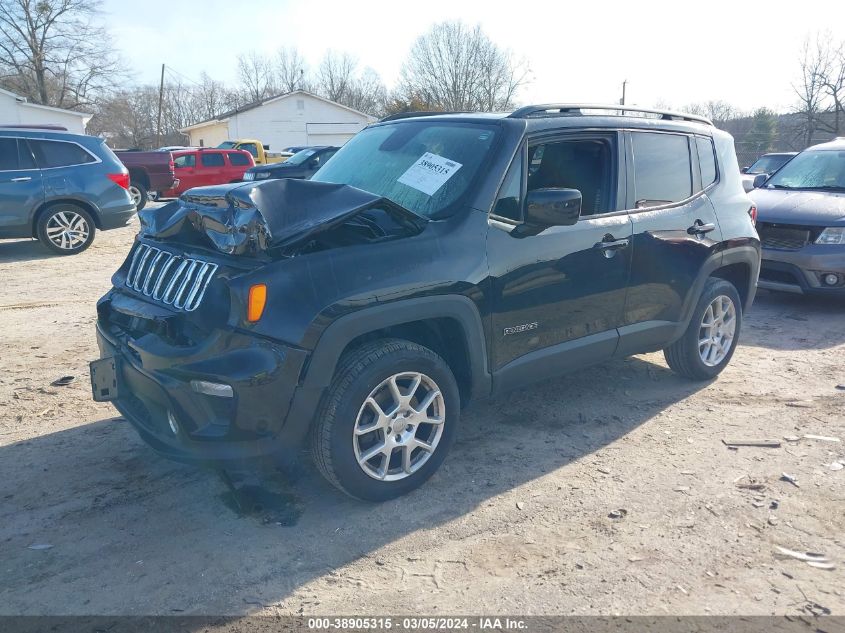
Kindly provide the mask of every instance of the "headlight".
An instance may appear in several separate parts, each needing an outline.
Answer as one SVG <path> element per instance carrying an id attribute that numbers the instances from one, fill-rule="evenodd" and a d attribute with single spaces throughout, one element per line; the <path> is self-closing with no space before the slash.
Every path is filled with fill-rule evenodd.
<path id="1" fill-rule="evenodd" d="M 257 180 L 270 178 L 271 174 L 270 172 L 255 172 L 254 175 L 255 179 Z"/>
<path id="2" fill-rule="evenodd" d="M 817 244 L 845 244 L 845 227 L 829 227 L 824 229 L 815 242 Z"/>
<path id="3" fill-rule="evenodd" d="M 255 173 L 253 172 L 245 172 L 244 175 L 243 179 L 246 181 L 251 181 L 255 179 Z"/>

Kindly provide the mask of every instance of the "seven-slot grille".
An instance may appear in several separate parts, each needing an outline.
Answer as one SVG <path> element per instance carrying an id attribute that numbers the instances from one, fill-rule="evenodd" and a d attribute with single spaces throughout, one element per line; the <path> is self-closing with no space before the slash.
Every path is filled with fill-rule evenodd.
<path id="1" fill-rule="evenodd" d="M 771 224 L 771 223 L 758 222 L 757 228 L 763 247 L 784 250 L 799 250 L 809 243 L 810 239 L 810 231 L 799 226 Z"/>
<path id="2" fill-rule="evenodd" d="M 218 266 L 212 263 L 177 255 L 142 243 L 138 245 L 133 255 L 126 281 L 127 286 L 144 295 L 172 306 L 177 309 L 190 312 L 196 309 L 200 304 L 207 287 Z"/>

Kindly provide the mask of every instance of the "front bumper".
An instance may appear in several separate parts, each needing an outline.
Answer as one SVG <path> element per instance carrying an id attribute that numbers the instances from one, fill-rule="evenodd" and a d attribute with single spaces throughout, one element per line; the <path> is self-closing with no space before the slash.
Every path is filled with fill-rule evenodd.
<path id="1" fill-rule="evenodd" d="M 289 416 L 294 401 L 303 401 L 303 393 L 296 384 L 307 354 L 303 350 L 283 346 L 242 332 L 216 331 L 201 344 L 189 348 L 170 345 L 153 333 L 134 337 L 116 325 L 101 321 L 97 325 L 97 339 L 101 358 L 116 358 L 119 396 L 112 403 L 151 447 L 168 458 L 186 462 L 227 463 L 244 461 L 298 447 L 311 419 L 303 415 Z M 199 394 L 191 384 L 197 380 L 226 384 L 232 387 L 232 397 Z M 172 429 L 169 418 L 176 422 L 176 432 Z M 308 407 L 297 407 L 306 412 Z"/>
<path id="2" fill-rule="evenodd" d="M 762 260 L 758 288 L 801 294 L 845 295 L 845 245 L 822 245 L 810 244 L 798 250 L 786 250 L 767 248 L 762 248 Z M 821 275 L 834 272 L 841 279 L 837 285 L 831 286 L 824 284 Z"/>

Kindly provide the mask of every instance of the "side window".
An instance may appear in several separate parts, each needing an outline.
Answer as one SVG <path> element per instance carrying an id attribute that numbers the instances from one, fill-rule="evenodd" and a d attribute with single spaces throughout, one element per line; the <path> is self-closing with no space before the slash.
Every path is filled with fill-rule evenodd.
<path id="1" fill-rule="evenodd" d="M 250 161 L 247 156 L 241 153 L 235 152 L 228 152 L 227 155 L 232 166 L 250 166 Z"/>
<path id="2" fill-rule="evenodd" d="M 95 158 L 80 146 L 75 143 L 35 139 L 30 139 L 29 143 L 41 168 L 52 168 L 77 165 L 96 162 Z"/>
<path id="3" fill-rule="evenodd" d="M 222 153 L 201 153 L 201 162 L 202 166 L 207 167 L 215 167 L 224 166 L 225 162 Z"/>
<path id="4" fill-rule="evenodd" d="M 242 144 L 237 147 L 237 149 L 248 151 L 254 158 L 258 158 L 258 152 L 256 143 L 248 143 L 246 144 Z"/>
<path id="5" fill-rule="evenodd" d="M 18 139 L 18 160 L 19 164 L 18 169 L 24 170 L 37 169 L 37 166 L 34 158 L 26 140 L 21 138 L 22 139 Z"/>
<path id="6" fill-rule="evenodd" d="M 17 139 L 13 138 L 0 138 L 0 171 L 13 171 L 19 169 L 18 158 Z"/>
<path id="7" fill-rule="evenodd" d="M 504 180 L 494 207 L 493 214 L 505 218 L 516 221 L 521 221 L 522 217 L 522 207 L 521 200 L 524 160 L 524 154 L 521 148 L 518 157 L 514 160 L 507 173 Z"/>
<path id="8" fill-rule="evenodd" d="M 697 136 L 696 140 L 701 176 L 701 185 L 704 189 L 717 180 L 717 174 L 714 147 L 711 139 Z"/>
<path id="9" fill-rule="evenodd" d="M 690 151 L 688 137 L 684 135 L 646 132 L 632 132 L 634 163 L 634 178 L 636 207 L 641 208 L 674 203 L 690 197 L 692 189 Z"/>
<path id="10" fill-rule="evenodd" d="M 174 164 L 175 168 L 180 168 L 195 167 L 195 154 L 184 154 L 178 156 L 174 158 Z"/>
<path id="11" fill-rule="evenodd" d="M 527 187 L 528 191 L 544 188 L 567 188 L 579 190 L 582 196 L 582 215 L 586 216 L 613 211 L 613 157 L 612 144 L 609 138 L 579 138 L 552 142 L 529 147 L 529 173 Z"/>

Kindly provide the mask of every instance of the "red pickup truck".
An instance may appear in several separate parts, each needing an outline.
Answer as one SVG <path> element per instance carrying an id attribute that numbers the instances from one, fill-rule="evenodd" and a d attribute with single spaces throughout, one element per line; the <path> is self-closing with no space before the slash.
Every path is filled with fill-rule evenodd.
<path id="1" fill-rule="evenodd" d="M 173 155 L 177 184 L 165 191 L 160 192 L 160 198 L 171 198 L 180 196 L 183 192 L 194 187 L 200 186 L 231 183 L 241 181 L 246 170 L 255 165 L 254 158 L 249 152 L 242 150 L 229 150 L 213 148 L 196 148 L 183 150 L 173 150 Z"/>
<path id="2" fill-rule="evenodd" d="M 116 151 L 115 153 L 128 170 L 130 177 L 129 192 L 138 210 L 143 209 L 148 199 L 148 192 L 159 192 L 179 186 L 175 174 L 175 169 L 173 157 L 169 151 L 131 151 Z"/>

